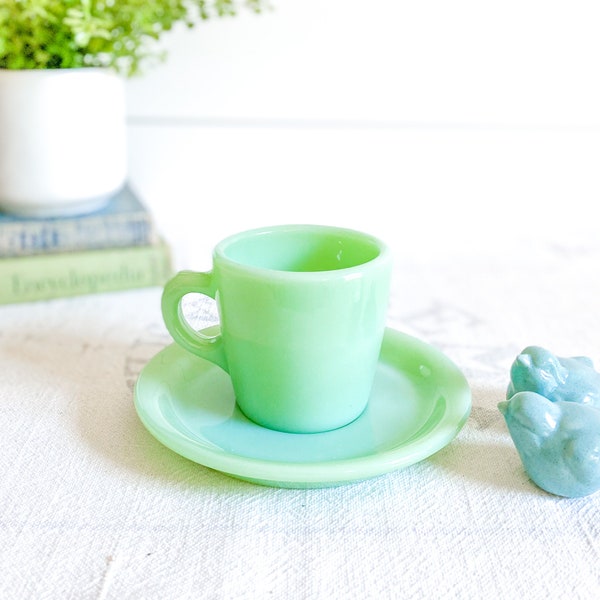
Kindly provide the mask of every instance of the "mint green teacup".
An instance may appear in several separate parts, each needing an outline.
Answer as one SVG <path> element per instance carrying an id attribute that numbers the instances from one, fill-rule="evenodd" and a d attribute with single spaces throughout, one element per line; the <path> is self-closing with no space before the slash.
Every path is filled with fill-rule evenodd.
<path id="1" fill-rule="evenodd" d="M 165 324 L 176 342 L 188 351 L 216 364 L 229 373 L 239 408 L 250 419 L 268 428 L 295 433 L 310 433 L 328 431 L 348 424 L 362 413 L 368 402 L 384 332 L 388 300 L 391 266 L 390 252 L 383 243 L 370 235 L 346 229 L 312 225 L 284 225 L 248 231 L 227 238 L 214 247 L 212 272 L 181 271 L 166 284 L 162 299 L 162 311 Z M 210 337 L 192 329 L 182 314 L 181 301 L 187 293 L 201 293 L 216 299 L 220 318 L 220 334 Z"/>

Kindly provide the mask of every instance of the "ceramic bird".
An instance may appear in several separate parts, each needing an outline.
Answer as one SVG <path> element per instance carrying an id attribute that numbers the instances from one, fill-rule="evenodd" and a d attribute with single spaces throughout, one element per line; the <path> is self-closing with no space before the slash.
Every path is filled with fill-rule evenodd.
<path id="1" fill-rule="evenodd" d="M 516 393 L 522 391 L 532 391 L 542 395 L 552 401 L 569 401 L 591 406 L 600 409 L 600 374 L 594 368 L 591 359 L 587 357 L 576 357 L 562 358 L 539 346 L 528 346 L 516 358 L 511 367 L 511 382 L 508 387 L 507 394 L 508 400 Z"/>
<path id="2" fill-rule="evenodd" d="M 498 407 L 503 414 L 511 436 L 528 475 L 539 487 L 553 494 L 569 497 L 585 496 L 600 490 L 600 410 L 584 404 L 559 400 L 554 403 L 541 395 L 534 392 L 525 391 L 516 393 L 511 399 L 500 403 Z"/>

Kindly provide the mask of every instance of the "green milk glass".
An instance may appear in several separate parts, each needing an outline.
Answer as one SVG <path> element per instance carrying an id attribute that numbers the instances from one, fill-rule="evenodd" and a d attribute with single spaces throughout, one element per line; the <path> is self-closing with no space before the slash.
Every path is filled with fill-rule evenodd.
<path id="1" fill-rule="evenodd" d="M 350 423 L 362 413 L 368 402 L 385 328 L 391 270 L 391 253 L 384 243 L 369 235 L 348 229 L 314 225 L 284 225 L 253 230 L 234 235 L 217 244 L 213 253 L 213 270 L 209 272 L 181 271 L 166 284 L 162 299 L 162 313 L 167 328 L 175 341 L 188 351 L 218 365 L 229 373 L 239 408 L 250 419 L 267 428 L 294 433 L 314 433 L 332 430 Z M 180 300 L 188 293 L 202 293 L 216 300 L 220 318 L 220 333 L 213 337 L 192 329 L 183 316 Z"/>

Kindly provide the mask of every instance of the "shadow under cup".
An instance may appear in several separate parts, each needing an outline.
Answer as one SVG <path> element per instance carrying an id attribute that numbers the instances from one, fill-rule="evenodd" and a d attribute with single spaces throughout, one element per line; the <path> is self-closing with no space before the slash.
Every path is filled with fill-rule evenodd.
<path id="1" fill-rule="evenodd" d="M 324 226 L 293 225 L 259 229 L 235 235 L 218 244 L 213 254 L 213 272 L 197 275 L 204 278 L 203 288 L 186 289 L 214 296 L 219 309 L 221 332 L 214 349 L 187 349 L 222 366 L 230 374 L 239 409 L 250 419 L 268 428 L 295 433 L 314 433 L 336 429 L 353 421 L 364 411 L 370 394 L 384 332 L 389 293 L 391 262 L 388 248 L 374 237 L 356 231 Z M 165 321 L 174 338 L 178 341 L 165 316 Z"/>

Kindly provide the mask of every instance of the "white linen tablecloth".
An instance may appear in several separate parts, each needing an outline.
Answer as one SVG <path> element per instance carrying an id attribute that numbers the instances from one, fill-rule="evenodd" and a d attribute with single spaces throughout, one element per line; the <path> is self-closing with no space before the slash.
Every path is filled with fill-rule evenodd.
<path id="1" fill-rule="evenodd" d="M 543 243 L 510 247 L 492 257 L 472 256 L 397 257 L 388 325 L 423 339 L 446 353 L 464 371 L 473 392 L 473 412 L 455 441 L 429 459 L 381 477 L 337 488 L 305 490 L 267 488 L 236 480 L 182 458 L 156 441 L 139 422 L 132 401 L 132 387 L 143 365 L 170 341 L 161 319 L 159 288 L 0 307 L 0 595 L 3 599 L 66 599 L 387 598 L 599 598 L 600 589 L 600 494 L 569 500 L 545 493 L 528 480 L 496 404 L 504 398 L 510 364 L 518 352 L 529 343 L 545 346 L 562 356 L 587 354 L 600 365 L 600 244 L 591 238 L 567 244 Z M 208 322 L 215 311 L 207 304 L 201 317 Z"/>

